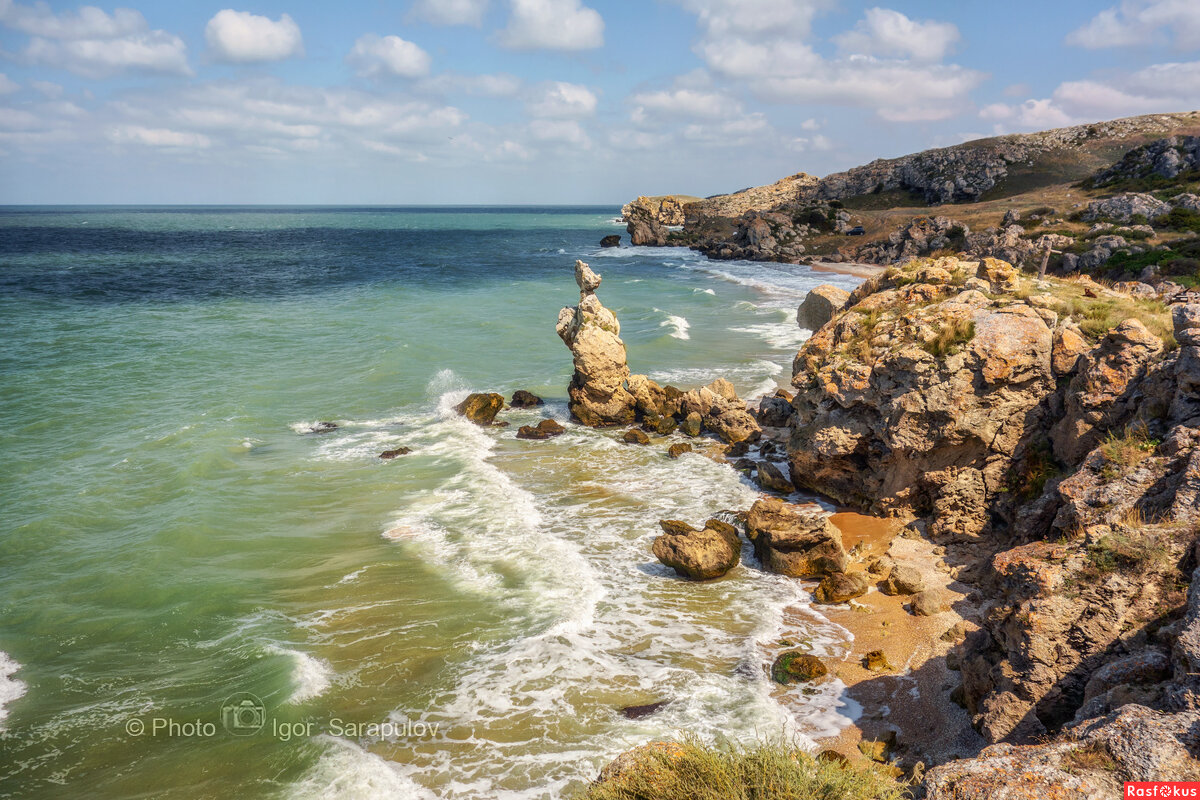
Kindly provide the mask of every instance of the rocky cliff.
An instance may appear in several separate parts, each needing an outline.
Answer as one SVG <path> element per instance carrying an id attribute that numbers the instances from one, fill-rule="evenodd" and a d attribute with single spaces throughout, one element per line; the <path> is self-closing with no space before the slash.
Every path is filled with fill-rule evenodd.
<path id="1" fill-rule="evenodd" d="M 1192 581 L 1200 535 L 1200 305 L 1173 305 L 1105 289 L 1084 279 L 1035 281 L 1000 260 L 917 259 L 862 285 L 795 357 L 792 432 L 788 450 L 794 480 L 842 502 L 902 519 L 916 533 L 944 546 L 958 576 L 976 582 L 980 627 L 952 653 L 963 678 L 959 696 L 986 741 L 1015 744 L 1044 743 L 1034 748 L 999 747 L 934 771 L 926 783 L 931 797 L 983 797 L 1020 775 L 1037 776 L 1036 786 L 1053 786 L 1076 757 L 1084 765 L 1068 796 L 1116 797 L 1121 780 L 1167 779 L 1196 774 L 1200 742 L 1195 733 L 1200 684 L 1192 674 L 1200 649 L 1200 589 Z M 1150 747 L 1144 754 L 1129 750 L 1138 741 Z"/>

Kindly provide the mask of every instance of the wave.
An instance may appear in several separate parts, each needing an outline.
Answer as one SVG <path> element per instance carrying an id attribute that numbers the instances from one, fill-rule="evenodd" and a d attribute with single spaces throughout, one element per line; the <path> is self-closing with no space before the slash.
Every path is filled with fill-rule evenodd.
<path id="1" fill-rule="evenodd" d="M 327 662 L 300 651 L 276 645 L 266 647 L 268 653 L 287 656 L 292 662 L 291 681 L 294 688 L 287 701 L 291 705 L 305 702 L 321 695 L 330 687 L 335 672 Z"/>
<path id="2" fill-rule="evenodd" d="M 9 657 L 7 653 L 0 651 L 0 730 L 4 730 L 4 721 L 9 714 L 8 705 L 26 694 L 27 688 L 26 683 L 12 676 L 22 668 L 19 663 Z"/>
<path id="3" fill-rule="evenodd" d="M 311 770 L 289 788 L 287 795 L 292 800 L 427 800 L 437 800 L 437 796 L 401 773 L 399 766 L 382 758 L 347 740 L 323 734 L 313 740 L 325 745 L 325 751 Z"/>
<path id="4" fill-rule="evenodd" d="M 690 325 L 687 319 L 681 316 L 668 314 L 659 308 L 653 308 L 655 312 L 666 314 L 666 318 L 658 324 L 660 328 L 668 328 L 668 334 L 670 337 L 682 340 L 690 340 L 689 331 Z"/>

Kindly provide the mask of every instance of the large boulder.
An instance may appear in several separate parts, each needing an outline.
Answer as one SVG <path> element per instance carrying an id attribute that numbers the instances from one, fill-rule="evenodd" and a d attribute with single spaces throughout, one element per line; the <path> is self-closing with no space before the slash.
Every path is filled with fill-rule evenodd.
<path id="1" fill-rule="evenodd" d="M 699 416 L 704 426 L 728 444 L 757 440 L 761 435 L 761 427 L 737 395 L 732 384 L 723 379 L 717 379 L 706 386 L 684 393 L 679 399 L 680 411 L 685 417 L 685 424 L 689 425 L 688 420 L 693 413 Z"/>
<path id="2" fill-rule="evenodd" d="M 844 307 L 850 296 L 850 292 L 830 284 L 823 284 L 811 289 L 799 306 L 797 313 L 797 320 L 800 327 L 812 331 L 816 331 L 832 319 L 833 315 Z"/>
<path id="3" fill-rule="evenodd" d="M 849 505 L 884 514 L 939 508 L 932 534 L 937 538 L 968 540 L 979 537 L 990 524 L 986 505 L 1003 488 L 1013 455 L 1040 419 L 1042 402 L 1056 387 L 1051 363 L 1054 313 L 1002 296 L 994 298 L 970 286 L 976 284 L 990 292 L 1013 285 L 1018 278 L 1010 265 L 990 258 L 980 262 L 943 258 L 918 260 L 869 280 L 853 292 L 847 310 L 805 342 L 793 364 L 795 416 L 788 449 L 793 482 Z"/>
<path id="4" fill-rule="evenodd" d="M 454 408 L 457 412 L 475 424 L 486 427 L 492 425 L 497 414 L 504 406 L 504 399 L 502 395 L 494 393 L 472 393 Z"/>
<path id="5" fill-rule="evenodd" d="M 1125 193 L 1111 197 L 1090 202 L 1082 214 L 1082 219 L 1089 222 L 1099 219 L 1106 219 L 1127 224 L 1137 215 L 1149 220 L 1153 220 L 1170 212 L 1172 206 L 1148 194 L 1140 193 Z"/>
<path id="6" fill-rule="evenodd" d="M 852 573 L 836 573 L 826 576 L 820 583 L 814 592 L 814 599 L 817 603 L 830 604 L 843 603 L 866 594 L 870 587 L 870 581 L 867 575 L 861 571 Z"/>
<path id="7" fill-rule="evenodd" d="M 575 277 L 581 291 L 579 306 L 564 308 L 560 311 L 556 331 L 573 354 L 575 370 L 568 390 L 570 410 L 573 418 L 590 427 L 601 427 L 631 424 L 635 419 L 635 400 L 625 387 L 629 374 L 625 345 L 619 336 L 620 326 L 615 314 L 603 306 L 594 293 L 602 278 L 581 261 L 576 261 Z"/>
<path id="8" fill-rule="evenodd" d="M 716 519 L 709 519 L 702 530 L 697 530 L 683 522 L 671 520 L 662 520 L 660 525 L 664 533 L 655 539 L 652 548 L 653 553 L 660 562 L 672 568 L 680 575 L 692 580 L 703 581 L 721 577 L 740 562 L 741 543 L 736 529 L 731 525 Z"/>
<path id="9" fill-rule="evenodd" d="M 747 514 L 746 529 L 759 559 L 768 571 L 795 577 L 812 577 L 844 572 L 849 560 L 842 543 L 841 533 L 819 508 L 807 508 L 782 502 L 776 498 L 757 501 Z"/>

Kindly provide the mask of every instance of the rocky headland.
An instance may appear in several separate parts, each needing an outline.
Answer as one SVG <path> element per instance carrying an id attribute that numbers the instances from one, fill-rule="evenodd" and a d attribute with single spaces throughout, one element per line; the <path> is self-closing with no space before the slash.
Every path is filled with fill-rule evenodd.
<path id="1" fill-rule="evenodd" d="M 754 480 L 764 494 L 751 508 L 726 511 L 697 528 L 687 521 L 663 520 L 652 553 L 688 581 L 716 580 L 739 563 L 740 540 L 751 542 L 757 568 L 805 581 L 829 618 L 855 632 L 854 645 L 843 661 L 826 663 L 803 650 L 781 646 L 766 669 L 780 682 L 842 680 L 864 709 L 862 719 L 827 746 L 837 764 L 894 775 L 930 798 L 987 798 L 1003 788 L 1009 796 L 1120 797 L 1122 780 L 1188 780 L 1200 772 L 1200 572 L 1200 303 L 1172 302 L 1130 286 L 1105 286 L 1084 276 L 1040 278 L 997 258 L 913 258 L 870 279 L 848 296 L 822 290 L 798 309 L 800 324 L 815 331 L 795 356 L 791 388 L 748 407 L 723 380 L 688 392 L 628 374 L 616 324 L 594 298 L 600 277 L 578 264 L 581 306 L 563 310 L 558 329 L 576 359 L 571 411 L 581 423 L 712 438 L 703 450 Z M 832 517 L 804 495 L 833 499 L 846 510 Z M 593 368 L 593 341 L 607 369 Z"/>
<path id="2" fill-rule="evenodd" d="M 927 256 L 957 255 L 998 258 L 1022 268 L 1062 275 L 1078 273 L 1113 281 L 1137 281 L 1168 295 L 1200 284 L 1200 112 L 1143 116 L 1029 134 L 995 137 L 871 163 L 819 179 L 801 172 L 770 185 L 703 199 L 678 196 L 636 199 L 622 209 L 634 245 L 686 245 L 716 260 L 740 259 L 791 263 L 848 262 L 889 265 Z"/>

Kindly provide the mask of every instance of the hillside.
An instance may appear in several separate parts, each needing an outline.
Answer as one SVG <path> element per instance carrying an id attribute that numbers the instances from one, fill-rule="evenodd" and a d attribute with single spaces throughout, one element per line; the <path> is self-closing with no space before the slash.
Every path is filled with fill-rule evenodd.
<path id="1" fill-rule="evenodd" d="M 744 259 L 802 263 L 810 260 L 855 261 L 890 264 L 925 255 L 957 253 L 1001 258 L 1035 269 L 1050 248 L 1049 271 L 1079 271 L 1111 279 L 1167 277 L 1185 287 L 1200 283 L 1200 243 L 1190 241 L 1200 229 L 1200 112 L 1142 116 L 1034 133 L 994 137 L 874 162 L 818 179 L 800 172 L 771 185 L 710 198 L 639 198 L 623 209 L 634 245 L 688 245 L 715 259 Z M 863 235 L 846 235 L 859 226 Z"/>

